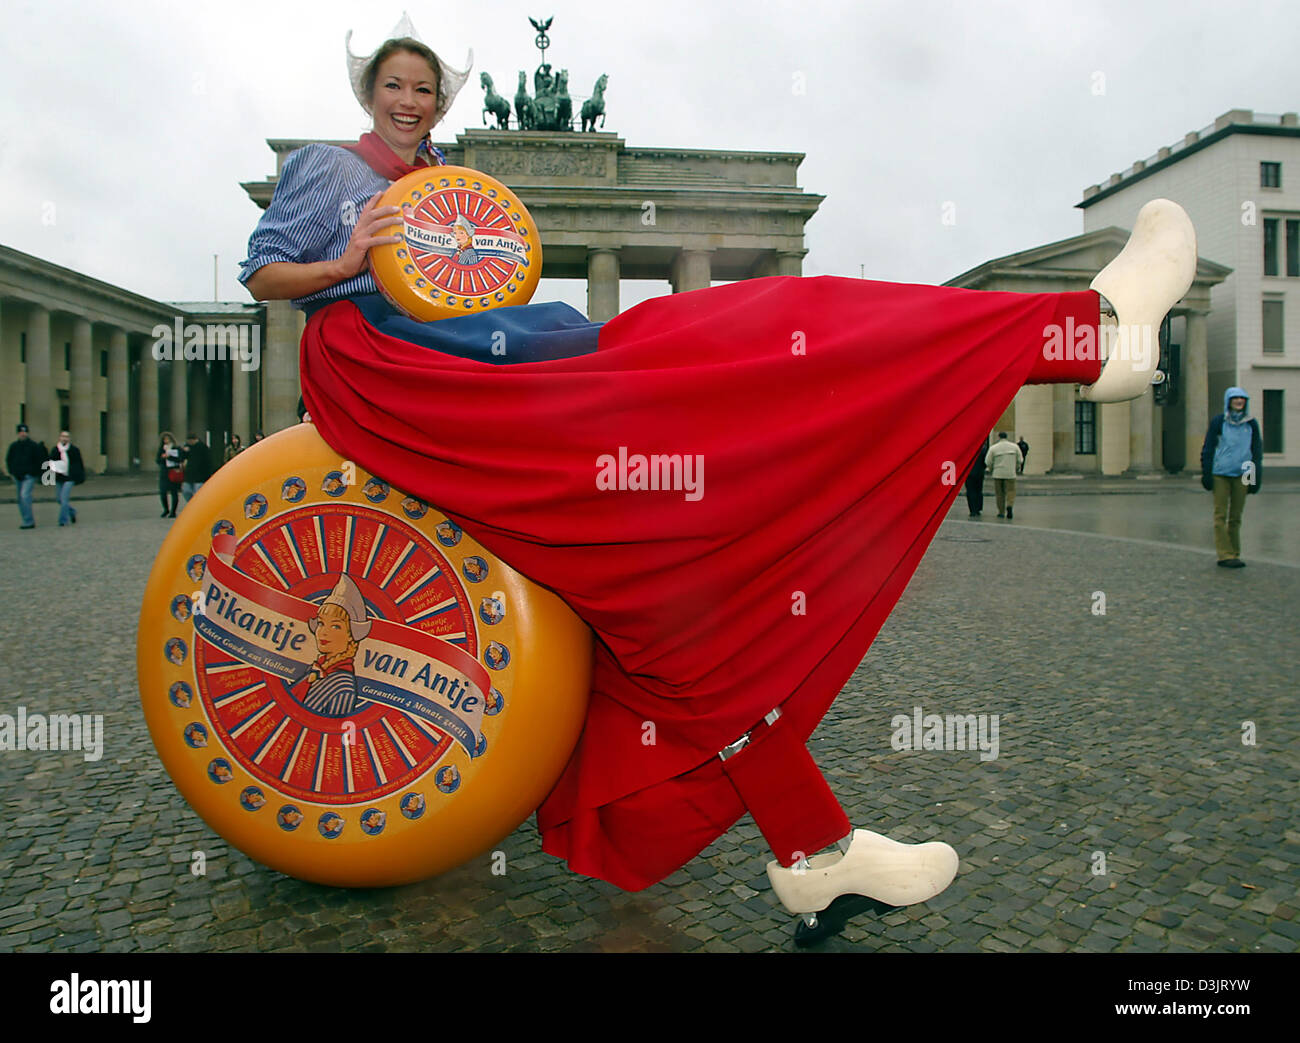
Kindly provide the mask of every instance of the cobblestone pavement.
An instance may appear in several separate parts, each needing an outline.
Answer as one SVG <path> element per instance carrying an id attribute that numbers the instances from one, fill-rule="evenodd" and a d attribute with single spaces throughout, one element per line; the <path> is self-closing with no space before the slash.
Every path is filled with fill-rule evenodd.
<path id="1" fill-rule="evenodd" d="M 1299 703 L 1296 697 L 1300 569 L 1262 563 L 1231 573 L 1195 551 L 993 524 L 973 524 L 953 514 L 866 659 L 815 735 L 811 748 L 855 823 L 910 842 L 942 837 L 959 850 L 962 871 L 951 888 L 929 904 L 851 923 L 831 951 L 1295 951 L 1300 948 Z M 75 529 L 0 532 L 0 711 L 104 713 L 105 755 L 91 764 L 76 752 L 0 752 L 0 950 L 526 951 L 791 951 L 792 919 L 778 908 L 763 871 L 767 849 L 748 817 L 669 880 L 636 895 L 572 874 L 541 850 L 531 821 L 501 843 L 507 872 L 494 877 L 488 856 L 429 882 L 386 890 L 346 892 L 298 882 L 257 865 L 215 836 L 184 803 L 159 764 L 144 726 L 134 679 L 134 635 L 140 597 L 164 521 L 99 520 L 88 509 Z M 999 715 L 997 759 L 981 760 L 979 752 L 895 751 L 892 717 L 923 713 Z M 206 877 L 188 871 L 195 850 L 207 855 Z M 1254 723 L 1255 745 L 1242 744 L 1246 721 Z"/>

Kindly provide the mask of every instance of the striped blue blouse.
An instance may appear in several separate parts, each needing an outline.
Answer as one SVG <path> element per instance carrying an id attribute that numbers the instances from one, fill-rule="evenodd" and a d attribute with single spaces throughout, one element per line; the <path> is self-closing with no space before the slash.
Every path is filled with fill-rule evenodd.
<path id="1" fill-rule="evenodd" d="M 346 250 L 357 216 L 372 196 L 389 188 L 390 182 L 370 168 L 358 155 L 340 147 L 313 143 L 293 152 L 285 162 L 271 202 L 249 239 L 249 258 L 242 263 L 239 279 L 244 283 L 262 266 L 275 262 L 311 263 L 340 258 Z M 370 273 L 365 269 L 355 277 L 291 302 L 301 309 L 306 303 L 379 292 Z"/>
<path id="2" fill-rule="evenodd" d="M 291 302 L 304 311 L 338 298 L 353 298 L 369 322 L 381 332 L 444 353 L 500 365 L 571 357 L 596 351 L 600 327 L 566 304 L 552 303 L 510 307 L 423 324 L 398 313 L 381 295 L 368 269 L 352 278 Z M 356 154 L 336 146 L 313 144 L 293 152 L 285 162 L 271 202 L 251 236 L 248 259 L 243 262 L 239 278 L 244 284 L 260 267 L 273 262 L 307 263 L 335 259 L 344 254 L 358 213 L 375 193 L 388 189 L 390 182 L 375 172 Z"/>

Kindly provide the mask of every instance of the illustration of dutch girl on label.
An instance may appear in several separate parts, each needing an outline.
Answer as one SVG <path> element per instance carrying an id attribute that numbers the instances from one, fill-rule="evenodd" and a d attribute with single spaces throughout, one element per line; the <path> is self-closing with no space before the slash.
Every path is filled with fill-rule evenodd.
<path id="1" fill-rule="evenodd" d="M 464 214 L 459 214 L 452 225 L 452 232 L 457 244 L 458 250 L 453 259 L 456 264 L 468 266 L 478 264 L 481 259 L 473 246 L 474 227 Z"/>
<path id="2" fill-rule="evenodd" d="M 340 718 L 349 716 L 356 711 L 357 695 L 354 662 L 359 642 L 369 634 L 372 624 L 367 617 L 366 605 L 354 581 L 344 573 L 329 596 L 320 605 L 317 615 L 308 624 L 315 636 L 319 655 L 306 672 L 291 688 L 293 695 L 309 711 L 325 717 Z"/>

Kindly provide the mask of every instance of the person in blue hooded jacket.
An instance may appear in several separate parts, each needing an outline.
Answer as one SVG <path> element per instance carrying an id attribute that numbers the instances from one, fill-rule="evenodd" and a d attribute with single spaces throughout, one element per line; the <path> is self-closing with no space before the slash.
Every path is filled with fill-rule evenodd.
<path id="1" fill-rule="evenodd" d="M 1258 492 L 1262 475 L 1262 437 L 1258 422 L 1249 415 L 1249 395 L 1242 387 L 1232 386 L 1225 391 L 1223 412 L 1210 421 L 1201 455 L 1202 486 L 1213 493 L 1215 541 L 1219 567 L 1240 568 L 1246 564 L 1240 559 L 1240 528 L 1246 495 Z"/>

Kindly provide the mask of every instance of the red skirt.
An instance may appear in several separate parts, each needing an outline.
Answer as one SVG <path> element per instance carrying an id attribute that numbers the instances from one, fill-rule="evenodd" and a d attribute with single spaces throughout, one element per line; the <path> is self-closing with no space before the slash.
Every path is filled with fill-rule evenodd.
<path id="1" fill-rule="evenodd" d="M 502 366 L 440 353 L 377 332 L 348 301 L 313 314 L 302 339 L 302 394 L 321 435 L 338 452 L 439 508 L 515 569 L 561 596 L 597 634 L 596 663 L 589 717 L 573 759 L 538 814 L 544 848 L 578 871 L 636 891 L 677 870 L 735 822 L 745 808 L 715 755 L 777 707 L 805 740 L 859 663 L 914 571 L 959 489 L 974 451 L 1025 382 L 1095 382 L 1099 363 L 1043 359 L 1048 327 L 1098 323 L 1097 294 L 1010 294 L 821 277 L 753 280 L 647 301 L 603 325 L 594 354 Z"/>

